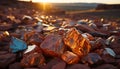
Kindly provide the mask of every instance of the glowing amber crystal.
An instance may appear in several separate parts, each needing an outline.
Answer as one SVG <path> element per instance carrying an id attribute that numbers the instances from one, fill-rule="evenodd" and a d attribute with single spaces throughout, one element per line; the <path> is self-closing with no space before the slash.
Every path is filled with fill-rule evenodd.
<path id="1" fill-rule="evenodd" d="M 90 50 L 91 47 L 88 40 L 83 37 L 75 28 L 73 28 L 69 30 L 66 35 L 64 39 L 64 43 L 73 51 L 73 53 L 77 54 L 79 57 L 86 55 L 87 55 Z"/>
<path id="2" fill-rule="evenodd" d="M 73 64 L 78 62 L 79 61 L 79 57 L 75 54 L 73 52 L 67 51 L 63 54 L 62 54 L 61 58 L 67 63 L 69 64 Z"/>

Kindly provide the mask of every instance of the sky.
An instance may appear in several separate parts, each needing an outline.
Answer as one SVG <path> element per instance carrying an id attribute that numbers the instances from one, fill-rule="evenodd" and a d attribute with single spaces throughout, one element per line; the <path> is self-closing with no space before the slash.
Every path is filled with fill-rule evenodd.
<path id="1" fill-rule="evenodd" d="M 120 0 L 31 0 L 34 2 L 44 2 L 57 3 L 68 3 L 81 2 L 94 3 L 100 3 L 113 4 L 120 4 Z M 31 1 L 29 0 L 23 0 L 26 1 Z"/>

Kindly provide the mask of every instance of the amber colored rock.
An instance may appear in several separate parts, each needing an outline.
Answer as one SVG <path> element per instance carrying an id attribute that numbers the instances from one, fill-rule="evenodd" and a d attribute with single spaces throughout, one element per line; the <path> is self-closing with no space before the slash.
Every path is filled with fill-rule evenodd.
<path id="1" fill-rule="evenodd" d="M 71 66 L 66 69 L 89 69 L 91 68 L 83 64 L 75 64 Z"/>
<path id="2" fill-rule="evenodd" d="M 59 35 L 55 35 L 51 34 L 51 35 L 46 36 L 45 40 L 41 43 L 40 47 L 46 55 L 53 56 L 61 56 L 59 55 L 63 54 L 65 47 L 64 42 L 63 44 L 62 37 Z"/>
<path id="3" fill-rule="evenodd" d="M 32 53 L 30 54 L 29 54 L 24 57 L 23 58 L 21 61 L 21 65 L 24 67 L 37 67 L 43 65 L 44 65 L 45 61 L 44 56 L 40 53 Z"/>
<path id="4" fill-rule="evenodd" d="M 61 57 L 63 61 L 64 60 L 66 63 L 70 64 L 74 64 L 79 62 L 79 57 L 75 54 L 73 52 L 67 51 L 63 54 L 62 55 Z"/>
<path id="5" fill-rule="evenodd" d="M 24 39 L 27 43 L 28 44 L 34 44 L 38 46 L 41 44 L 44 39 L 44 36 L 41 34 L 36 33 L 33 31 L 31 32 L 25 33 L 24 38 Z"/>
<path id="6" fill-rule="evenodd" d="M 87 55 L 90 50 L 91 47 L 89 41 L 82 36 L 75 28 L 73 28 L 69 30 L 64 39 L 64 43 L 76 54 L 81 57 L 82 56 Z"/>

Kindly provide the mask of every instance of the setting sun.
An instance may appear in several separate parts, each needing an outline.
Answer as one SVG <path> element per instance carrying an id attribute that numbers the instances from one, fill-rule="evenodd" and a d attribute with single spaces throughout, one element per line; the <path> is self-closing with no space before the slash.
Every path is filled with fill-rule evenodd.
<path id="1" fill-rule="evenodd" d="M 48 0 L 33 0 L 33 2 L 51 2 Z M 51 1 L 52 1 L 53 0 L 51 0 Z"/>

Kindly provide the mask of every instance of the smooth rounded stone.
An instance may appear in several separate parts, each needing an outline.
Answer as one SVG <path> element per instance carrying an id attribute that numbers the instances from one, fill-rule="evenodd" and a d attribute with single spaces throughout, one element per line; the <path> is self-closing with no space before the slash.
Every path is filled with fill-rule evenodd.
<path id="1" fill-rule="evenodd" d="M 78 63 L 80 59 L 79 59 L 78 55 L 74 54 L 73 52 L 67 51 L 65 53 L 64 51 L 64 55 L 63 53 L 61 57 L 63 61 L 64 60 L 67 64 L 73 64 Z"/>
<path id="2" fill-rule="evenodd" d="M 23 69 L 20 63 L 18 62 L 14 63 L 9 65 L 9 69 Z"/>
<path id="3" fill-rule="evenodd" d="M 73 53 L 77 54 L 80 58 L 88 54 L 91 48 L 91 46 L 88 40 L 82 36 L 82 34 L 78 32 L 79 31 L 75 28 L 71 28 L 67 33 L 64 39 L 64 41 L 65 45 L 69 47 L 72 51 Z"/>
<path id="4" fill-rule="evenodd" d="M 49 56 L 56 57 L 54 56 L 58 57 L 62 55 L 65 49 L 65 46 L 62 40 L 62 37 L 59 35 L 53 34 L 49 34 L 51 35 L 46 36 L 45 40 L 41 43 L 40 47 L 46 56 Z"/>
<path id="5" fill-rule="evenodd" d="M 71 66 L 66 69 L 89 69 L 91 68 L 86 65 L 82 64 L 75 64 Z"/>
<path id="6" fill-rule="evenodd" d="M 65 62 L 61 62 L 57 64 L 52 67 L 52 69 L 65 69 L 66 65 L 66 63 Z"/>
<path id="7" fill-rule="evenodd" d="M 102 65 L 95 68 L 96 69 L 118 69 L 118 68 L 110 64 L 104 64 Z"/>

